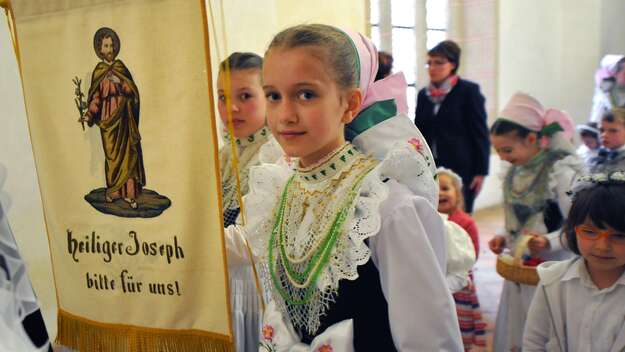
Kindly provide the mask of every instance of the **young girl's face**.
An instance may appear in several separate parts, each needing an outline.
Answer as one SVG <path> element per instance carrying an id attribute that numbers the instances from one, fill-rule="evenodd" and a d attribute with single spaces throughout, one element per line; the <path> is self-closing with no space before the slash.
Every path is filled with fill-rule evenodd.
<path id="1" fill-rule="evenodd" d="M 235 138 L 243 138 L 253 134 L 265 125 L 265 118 L 266 102 L 260 80 L 261 73 L 259 69 L 231 70 L 230 77 L 231 93 L 230 100 L 234 131 Z M 225 96 L 226 92 L 226 73 L 220 72 L 218 78 L 217 86 L 218 88 L 218 110 L 224 126 L 228 126 L 227 108 Z"/>
<path id="2" fill-rule="evenodd" d="M 502 160 L 507 161 L 516 166 L 524 165 L 536 155 L 540 150 L 537 141 L 537 137 L 535 133 L 529 133 L 525 138 L 519 137 L 515 131 L 501 135 L 491 134 L 491 142 L 493 146 Z"/>
<path id="3" fill-rule="evenodd" d="M 580 137 L 582 141 L 586 147 L 592 150 L 596 149 L 599 147 L 599 143 L 597 139 L 597 138 L 594 137 L 589 135 L 581 135 Z"/>
<path id="4" fill-rule="evenodd" d="M 585 259 L 590 271 L 599 272 L 615 272 L 618 274 L 625 271 L 625 231 L 616 230 L 608 226 L 604 228 L 597 227 L 589 218 L 584 223 L 576 227 L 578 249 Z M 601 232 L 607 232 L 608 238 L 601 236 Z M 595 237 L 595 239 L 590 238 Z"/>
<path id="5" fill-rule="evenodd" d="M 267 119 L 269 127 L 287 155 L 300 158 L 300 166 L 308 166 L 315 163 L 344 143 L 344 125 L 352 120 L 360 107 L 360 93 L 358 89 L 345 90 L 338 86 L 327 63 L 322 59 L 323 49 L 311 46 L 292 48 L 273 48 L 266 55 L 263 70 L 263 87 L 267 100 Z"/>
<path id="6" fill-rule="evenodd" d="M 600 134 L 601 144 L 606 148 L 613 149 L 617 149 L 625 145 L 625 123 L 620 120 L 615 120 L 612 122 L 603 119 L 600 123 Z"/>
<path id="7" fill-rule="evenodd" d="M 458 191 L 451 177 L 445 174 L 439 174 L 438 178 L 439 184 L 439 198 L 438 211 L 445 214 L 449 214 L 453 213 L 456 209 L 458 205 Z"/>

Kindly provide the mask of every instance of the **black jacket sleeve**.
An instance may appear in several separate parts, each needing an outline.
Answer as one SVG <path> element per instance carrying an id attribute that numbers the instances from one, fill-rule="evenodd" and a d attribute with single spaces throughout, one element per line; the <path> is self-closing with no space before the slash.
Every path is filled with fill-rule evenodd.
<path id="1" fill-rule="evenodd" d="M 473 83 L 468 91 L 466 110 L 466 121 L 474 144 L 475 158 L 475 175 L 487 175 L 489 170 L 490 147 L 489 132 L 487 125 L 487 114 L 485 108 L 485 97 L 481 94 L 479 85 Z"/>

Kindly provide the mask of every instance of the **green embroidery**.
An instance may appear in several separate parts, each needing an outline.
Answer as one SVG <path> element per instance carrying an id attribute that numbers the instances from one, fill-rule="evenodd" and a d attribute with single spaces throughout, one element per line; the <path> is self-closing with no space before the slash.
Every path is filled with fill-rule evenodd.
<path id="1" fill-rule="evenodd" d="M 295 305 L 306 305 L 310 300 L 316 288 L 316 284 L 319 276 L 328 263 L 332 252 L 341 234 L 341 230 L 355 199 L 361 184 L 365 177 L 375 165 L 373 165 L 364 171 L 358 178 L 352 187 L 343 205 L 337 214 L 326 236 L 325 236 L 302 272 L 298 272 L 289 262 L 284 244 L 286 234 L 281 231 L 284 223 L 284 217 L 288 192 L 295 175 L 291 176 L 286 185 L 283 191 L 280 199 L 279 206 L 271 233 L 269 244 L 269 269 L 271 278 L 275 287 L 281 296 L 288 304 Z M 276 239 L 279 253 L 280 262 L 288 275 L 294 280 L 296 285 L 304 286 L 305 293 L 302 299 L 295 299 L 283 288 L 276 269 L 277 263 L 277 259 L 274 252 L 274 247 L 276 247 Z"/>
<path id="2" fill-rule="evenodd" d="M 388 100 L 376 102 L 359 113 L 355 119 L 345 127 L 345 136 L 346 140 L 351 141 L 356 137 L 370 128 L 380 123 L 397 115 L 397 107 L 395 102 L 392 98 Z"/>

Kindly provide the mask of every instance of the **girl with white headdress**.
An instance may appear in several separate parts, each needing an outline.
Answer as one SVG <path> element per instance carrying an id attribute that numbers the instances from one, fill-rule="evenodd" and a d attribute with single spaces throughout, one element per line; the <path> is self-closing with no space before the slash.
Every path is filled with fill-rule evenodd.
<path id="1" fill-rule="evenodd" d="M 522 93 L 516 93 L 510 100 L 491 128 L 491 141 L 501 159 L 511 164 L 505 175 L 503 185 L 505 220 L 505 230 L 503 234 L 495 236 L 489 243 L 490 250 L 499 255 L 506 247 L 512 250 L 524 240 L 528 243 L 529 252 L 524 257 L 524 265 L 536 265 L 545 260 L 562 260 L 571 254 L 562 249 L 559 239 L 559 234 L 564 218 L 570 207 L 570 200 L 566 193 L 569 189 L 576 175 L 583 171 L 583 162 L 577 157 L 570 141 L 573 133 L 573 124 L 567 113 L 554 109 L 546 109 L 532 96 Z M 494 351 L 520 351 L 525 321 L 530 302 L 536 287 L 505 280 L 496 321 L 494 343 Z"/>
<path id="2" fill-rule="evenodd" d="M 585 175 L 578 179 L 571 191 L 572 205 L 561 235 L 566 247 L 576 255 L 566 261 L 542 263 L 537 269 L 540 281 L 529 310 L 523 340 L 523 352 L 559 351 L 564 352 L 596 351 L 621 352 L 625 350 L 625 307 L 622 300 L 625 295 L 625 218 L 622 213 L 625 206 L 625 170 Z"/>

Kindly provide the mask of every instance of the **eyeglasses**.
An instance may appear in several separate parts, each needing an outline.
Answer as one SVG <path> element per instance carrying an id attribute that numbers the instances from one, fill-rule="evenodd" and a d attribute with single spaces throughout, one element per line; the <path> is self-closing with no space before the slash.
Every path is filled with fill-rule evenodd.
<path id="1" fill-rule="evenodd" d="M 588 240 L 592 241 L 596 241 L 602 238 L 606 238 L 611 244 L 615 245 L 624 246 L 625 244 L 625 233 L 619 232 L 612 230 L 603 230 L 591 225 L 579 225 L 575 227 L 575 232 L 578 237 Z"/>
<path id="2" fill-rule="evenodd" d="M 450 62 L 448 60 L 440 59 L 435 59 L 433 60 L 429 60 L 427 61 L 425 66 L 427 67 L 434 66 L 442 66 Z"/>

